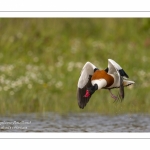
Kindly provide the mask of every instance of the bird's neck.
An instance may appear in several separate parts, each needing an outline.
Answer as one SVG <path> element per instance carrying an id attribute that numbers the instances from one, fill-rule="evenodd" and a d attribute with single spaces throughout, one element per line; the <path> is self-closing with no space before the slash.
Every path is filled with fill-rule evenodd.
<path id="1" fill-rule="evenodd" d="M 98 88 L 98 90 L 103 88 L 106 87 L 107 83 L 105 79 L 96 79 L 98 80 L 94 80 L 92 81 L 92 85 L 93 85 L 97 84 Z"/>

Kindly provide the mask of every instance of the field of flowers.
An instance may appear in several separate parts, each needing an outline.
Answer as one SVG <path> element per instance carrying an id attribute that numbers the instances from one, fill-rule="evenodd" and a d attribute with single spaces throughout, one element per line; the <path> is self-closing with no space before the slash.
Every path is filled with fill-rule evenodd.
<path id="1" fill-rule="evenodd" d="M 95 112 L 103 114 L 137 113 L 141 112 L 146 113 L 150 113 L 150 66 L 150 19 L 138 18 L 134 19 L 130 18 L 106 18 L 108 19 L 100 18 L 39 18 L 35 19 L 27 18 L 0 18 L 0 28 L 1 32 L 0 37 L 0 114 L 8 114 L 26 112 L 39 112 L 43 113 L 48 111 L 61 113 L 84 112 Z M 82 68 L 86 61 L 90 61 L 101 69 L 107 68 L 108 58 L 113 59 L 121 65 L 128 74 L 131 80 L 135 81 L 135 85 L 125 88 L 125 98 L 123 102 L 113 103 L 113 100 L 107 90 L 102 90 L 98 91 L 94 94 L 84 110 L 80 110 L 77 104 L 76 93 L 78 79 Z M 112 92 L 117 93 L 117 88 Z"/>

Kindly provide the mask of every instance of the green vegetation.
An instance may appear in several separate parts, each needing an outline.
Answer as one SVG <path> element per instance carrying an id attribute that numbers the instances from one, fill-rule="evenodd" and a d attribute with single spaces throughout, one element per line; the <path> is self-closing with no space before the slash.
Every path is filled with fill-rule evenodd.
<path id="1" fill-rule="evenodd" d="M 72 18 L 40 18 L 36 19 L 28 18 L 1 18 L 0 21 L 0 101 L 0 114 L 8 114 L 26 112 L 41 112 L 41 113 L 49 111 L 61 113 L 80 112 L 95 112 L 103 114 L 137 113 L 150 113 L 150 62 L 150 19 L 146 19 L 138 18 L 134 19 L 130 18 L 117 19 L 89 18 Z M 97 91 L 92 97 L 85 109 L 81 110 L 78 106 L 76 98 L 76 92 L 77 84 L 81 69 L 86 61 L 90 61 L 98 67 L 102 69 L 106 69 L 108 62 L 107 63 L 108 58 L 112 58 L 121 65 L 128 74 L 131 80 L 137 83 L 133 86 L 125 88 L 125 100 L 121 103 L 114 103 L 108 91 L 106 90 Z M 117 90 L 112 90 L 113 93 L 117 93 Z"/>

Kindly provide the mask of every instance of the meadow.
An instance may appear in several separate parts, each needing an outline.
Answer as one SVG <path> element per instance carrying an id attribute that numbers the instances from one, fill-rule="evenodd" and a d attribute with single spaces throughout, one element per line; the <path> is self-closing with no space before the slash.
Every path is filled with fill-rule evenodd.
<path id="1" fill-rule="evenodd" d="M 70 113 L 91 112 L 112 115 L 127 113 L 150 113 L 150 65 L 150 18 L 1 18 L 0 21 L 0 83 L 0 115 L 8 115 L 16 113 L 23 113 L 38 112 L 42 113 L 47 112 Z M 108 90 L 102 90 L 95 92 L 87 105 L 83 110 L 78 107 L 76 95 L 77 85 L 81 70 L 84 64 L 89 61 L 96 65 L 100 69 L 105 69 L 108 64 L 108 58 L 113 59 L 120 64 L 129 76 L 129 79 L 135 81 L 135 85 L 125 88 L 125 97 L 122 103 L 118 102 L 114 104 Z M 117 93 L 117 88 L 111 91 Z"/>

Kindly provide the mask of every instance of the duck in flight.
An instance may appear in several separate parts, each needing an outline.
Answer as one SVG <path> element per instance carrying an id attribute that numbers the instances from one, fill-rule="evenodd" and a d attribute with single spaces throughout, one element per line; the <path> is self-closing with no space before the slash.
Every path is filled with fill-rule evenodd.
<path id="1" fill-rule="evenodd" d="M 110 93 L 112 98 L 116 100 L 115 101 L 119 99 L 122 101 L 124 97 L 124 87 L 128 86 L 135 83 L 134 81 L 130 81 L 126 79 L 129 78 L 129 77 L 119 64 L 117 64 L 114 60 L 110 59 L 108 59 L 108 67 L 104 70 L 100 70 L 94 65 L 90 62 L 85 62 L 87 63 L 83 66 L 80 77 L 78 81 L 77 95 L 78 103 L 79 107 L 83 109 L 86 105 L 94 92 L 97 90 L 104 89 L 108 89 Z M 114 88 L 119 88 L 119 94 L 116 96 L 112 94 L 111 89 L 113 89 Z"/>

